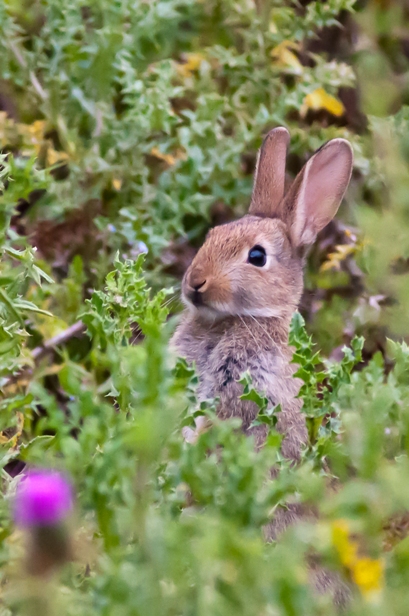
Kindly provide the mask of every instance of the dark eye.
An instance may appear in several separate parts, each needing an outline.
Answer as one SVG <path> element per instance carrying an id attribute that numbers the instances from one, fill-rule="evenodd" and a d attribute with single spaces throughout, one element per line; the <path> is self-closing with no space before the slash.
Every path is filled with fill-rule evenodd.
<path id="1" fill-rule="evenodd" d="M 265 249 L 261 245 L 256 245 L 249 251 L 248 256 L 248 262 L 253 265 L 259 267 L 263 267 L 266 263 L 267 258 Z"/>

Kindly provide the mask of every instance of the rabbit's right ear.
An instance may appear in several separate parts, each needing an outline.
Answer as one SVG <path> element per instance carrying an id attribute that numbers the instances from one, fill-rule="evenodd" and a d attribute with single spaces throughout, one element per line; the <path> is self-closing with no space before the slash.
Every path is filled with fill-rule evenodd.
<path id="1" fill-rule="evenodd" d="M 270 131 L 265 138 L 258 155 L 252 197 L 248 214 L 268 217 L 277 215 L 278 211 L 278 207 L 284 195 L 286 155 L 290 137 L 288 131 L 283 127 L 279 127 Z"/>
<path id="2" fill-rule="evenodd" d="M 305 246 L 313 243 L 318 232 L 326 226 L 335 215 L 350 181 L 353 163 L 353 154 L 351 146 L 346 140 L 338 138 L 323 145 L 310 159 L 299 173 L 281 205 L 281 218 L 287 223 L 294 246 Z"/>

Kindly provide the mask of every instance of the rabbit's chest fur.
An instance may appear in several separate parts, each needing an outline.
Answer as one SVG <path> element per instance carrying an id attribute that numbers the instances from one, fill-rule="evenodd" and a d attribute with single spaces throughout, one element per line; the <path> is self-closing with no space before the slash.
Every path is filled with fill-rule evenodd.
<path id="1" fill-rule="evenodd" d="M 258 414 L 258 408 L 255 403 L 239 399 L 244 388 L 237 382 L 245 371 L 249 371 L 256 389 L 265 394 L 272 406 L 280 404 L 283 410 L 278 415 L 277 429 L 284 435 L 282 447 L 283 454 L 290 459 L 298 459 L 300 450 L 307 437 L 304 418 L 300 412 L 301 402 L 296 398 L 300 385 L 299 380 L 293 377 L 295 368 L 291 363 L 292 352 L 287 343 L 288 328 L 277 319 L 273 318 L 258 319 L 230 317 L 216 324 L 210 324 L 193 319 L 189 316 L 180 324 L 172 341 L 179 353 L 186 357 L 188 361 L 196 363 L 200 381 L 198 393 L 200 399 L 220 398 L 218 413 L 223 418 L 238 416 L 243 420 L 243 428 L 246 432 L 255 434 L 257 445 L 261 445 L 265 437 L 265 427 L 251 428 L 251 424 Z"/>

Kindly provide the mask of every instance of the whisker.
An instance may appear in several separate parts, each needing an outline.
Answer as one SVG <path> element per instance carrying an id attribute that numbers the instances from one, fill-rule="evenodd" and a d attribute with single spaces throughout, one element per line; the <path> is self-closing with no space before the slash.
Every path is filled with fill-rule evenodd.
<path id="1" fill-rule="evenodd" d="M 167 306 L 172 303 L 175 299 L 175 298 L 171 297 L 173 298 L 170 298 L 164 302 L 161 306 L 163 308 Z"/>
<path id="2" fill-rule="evenodd" d="M 163 302 L 162 307 L 166 307 L 167 306 L 174 301 L 175 301 L 178 299 L 179 295 L 180 294 L 176 293 L 171 296 L 165 301 Z"/>
<path id="3" fill-rule="evenodd" d="M 142 330 L 139 330 L 138 334 L 133 338 L 132 339 L 132 345 L 136 344 L 138 340 L 141 336 L 142 334 Z"/>
<path id="4" fill-rule="evenodd" d="M 262 324 L 261 322 L 256 319 L 257 318 L 252 315 L 250 315 L 251 317 L 263 331 L 271 341 L 274 345 L 275 343 L 275 342 L 271 335 L 268 331 Z"/>
<path id="5" fill-rule="evenodd" d="M 244 320 L 241 316 L 242 315 L 238 315 L 243 324 L 246 328 L 253 339 L 255 343 L 256 347 L 256 349 L 260 348 L 260 346 L 258 342 L 253 333 Z"/>

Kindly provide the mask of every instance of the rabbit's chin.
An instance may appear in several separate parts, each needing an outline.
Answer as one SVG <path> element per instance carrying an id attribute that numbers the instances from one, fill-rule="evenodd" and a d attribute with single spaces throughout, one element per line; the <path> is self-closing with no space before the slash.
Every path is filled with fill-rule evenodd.
<path id="1" fill-rule="evenodd" d="M 241 317 L 264 318 L 283 318 L 285 315 L 285 311 L 283 308 L 275 307 L 266 307 L 262 308 L 258 307 L 250 308 L 239 307 L 225 303 L 212 303 L 212 305 L 206 304 L 198 306 L 193 305 L 190 301 L 185 298 L 183 298 L 184 303 L 191 313 L 209 321 L 216 321 L 230 317 Z"/>

